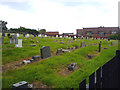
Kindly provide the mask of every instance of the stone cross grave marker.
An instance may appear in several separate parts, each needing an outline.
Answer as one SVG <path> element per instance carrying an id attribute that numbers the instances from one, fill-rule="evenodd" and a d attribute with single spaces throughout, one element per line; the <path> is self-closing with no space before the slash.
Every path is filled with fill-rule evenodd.
<path id="1" fill-rule="evenodd" d="M 22 39 L 18 39 L 18 45 L 17 43 L 15 47 L 22 47 Z"/>
<path id="2" fill-rule="evenodd" d="M 80 48 L 81 47 L 85 47 L 85 42 L 81 42 Z"/>
<path id="3" fill-rule="evenodd" d="M 41 58 L 43 59 L 47 58 L 51 56 L 50 47 L 48 46 L 44 46 L 40 49 L 41 53 Z"/>

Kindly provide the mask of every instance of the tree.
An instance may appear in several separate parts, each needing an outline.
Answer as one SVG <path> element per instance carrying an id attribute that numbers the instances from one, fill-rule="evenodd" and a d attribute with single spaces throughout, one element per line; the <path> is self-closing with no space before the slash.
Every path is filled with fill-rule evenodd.
<path id="1" fill-rule="evenodd" d="M 40 29 L 42 30 L 39 30 L 40 35 L 41 34 L 45 34 L 46 30 L 44 29 Z"/>

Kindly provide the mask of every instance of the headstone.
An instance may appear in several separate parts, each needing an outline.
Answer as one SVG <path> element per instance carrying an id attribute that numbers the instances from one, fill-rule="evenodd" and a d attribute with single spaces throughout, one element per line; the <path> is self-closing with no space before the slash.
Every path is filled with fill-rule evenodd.
<path id="1" fill-rule="evenodd" d="M 26 37 L 29 37 L 29 34 L 27 34 Z"/>
<path id="2" fill-rule="evenodd" d="M 71 38 L 70 42 L 73 43 L 72 39 Z"/>
<path id="3" fill-rule="evenodd" d="M 35 37 L 36 37 L 35 33 L 34 36 Z"/>
<path id="4" fill-rule="evenodd" d="M 17 43 L 15 47 L 22 47 L 22 39 L 18 39 L 18 45 Z"/>
<path id="5" fill-rule="evenodd" d="M 50 47 L 48 46 L 45 47 L 44 45 L 40 50 L 41 52 L 41 58 L 44 59 L 50 57 L 51 57 Z"/>
<path id="6" fill-rule="evenodd" d="M 5 37 L 5 33 L 2 33 L 2 36 Z"/>
<path id="7" fill-rule="evenodd" d="M 19 82 L 17 83 L 12 85 L 12 88 L 16 90 L 17 88 L 21 89 L 21 88 L 25 89 L 26 88 L 33 88 L 33 85 L 31 84 L 29 84 L 25 81 L 21 81 L 23 82 Z"/>
<path id="8" fill-rule="evenodd" d="M 23 60 L 23 62 L 21 63 L 26 64 L 30 64 L 32 62 L 29 60 Z"/>
<path id="9" fill-rule="evenodd" d="M 64 44 L 64 42 L 60 42 L 60 44 Z"/>
<path id="10" fill-rule="evenodd" d="M 4 38 L 0 38 L 0 45 L 4 44 Z"/>
<path id="11" fill-rule="evenodd" d="M 102 43 L 102 41 L 99 42 Z"/>
<path id="12" fill-rule="evenodd" d="M 15 44 L 15 39 L 13 38 L 8 39 L 10 40 L 10 44 Z"/>
<path id="13" fill-rule="evenodd" d="M 25 37 L 25 34 L 22 35 Z"/>
<path id="14" fill-rule="evenodd" d="M 62 51 L 63 53 L 70 52 L 70 50 L 64 49 Z"/>
<path id="15" fill-rule="evenodd" d="M 60 49 L 58 49 L 56 53 L 56 55 L 61 55 L 62 53 L 62 48 Z"/>
<path id="16" fill-rule="evenodd" d="M 68 67 L 69 72 L 70 71 L 74 71 L 76 66 L 78 65 L 75 63 L 71 63 Z"/>
<path id="17" fill-rule="evenodd" d="M 109 48 L 105 48 L 103 49 L 107 49 Z"/>
<path id="18" fill-rule="evenodd" d="M 80 48 L 81 47 L 85 47 L 85 42 L 81 42 Z"/>
<path id="19" fill-rule="evenodd" d="M 18 38 L 20 36 L 18 32 L 17 35 Z"/>
<path id="20" fill-rule="evenodd" d="M 35 44 L 31 44 L 33 45 L 29 45 L 35 47 L 37 45 Z"/>
<path id="21" fill-rule="evenodd" d="M 113 44 L 113 42 L 111 42 L 111 47 Z"/>
<path id="22" fill-rule="evenodd" d="M 95 56 L 93 55 L 88 55 L 88 58 L 91 59 Z"/>
<path id="23" fill-rule="evenodd" d="M 99 52 L 101 52 L 101 44 L 99 44 Z"/>
<path id="24" fill-rule="evenodd" d="M 40 56 L 38 54 L 37 56 L 33 56 L 32 59 L 35 60 L 40 60 Z"/>
<path id="25" fill-rule="evenodd" d="M 11 34 L 7 34 L 8 38 L 10 35 Z"/>
<path id="26" fill-rule="evenodd" d="M 78 46 L 75 46 L 75 49 L 78 49 Z"/>

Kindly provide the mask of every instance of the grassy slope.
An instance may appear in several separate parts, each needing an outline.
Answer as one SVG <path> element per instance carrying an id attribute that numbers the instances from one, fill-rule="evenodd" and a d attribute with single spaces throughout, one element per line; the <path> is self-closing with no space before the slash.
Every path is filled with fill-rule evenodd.
<path id="1" fill-rule="evenodd" d="M 3 65 L 4 64 L 19 60 L 30 57 L 37 55 L 41 54 L 40 53 L 40 48 L 43 46 L 50 46 L 51 50 L 51 52 L 53 52 L 57 50 L 58 49 L 62 48 L 66 48 L 76 46 L 80 46 L 80 43 L 83 41 L 85 41 L 86 44 L 94 43 L 98 42 L 97 43 L 101 40 L 87 40 L 83 39 L 85 40 L 80 40 L 79 42 L 75 41 L 72 43 L 70 43 L 70 39 L 60 39 L 44 38 L 37 38 L 37 37 L 31 40 L 31 38 L 26 38 L 26 41 L 25 38 L 22 37 L 23 41 L 23 47 L 21 48 L 15 48 L 15 44 L 9 44 L 9 39 L 6 37 L 4 37 L 4 42 L 5 44 L 1 47 L 3 48 L 2 53 L 2 58 L 3 56 L 2 61 Z M 55 42 L 55 40 L 59 40 L 58 41 L 62 40 L 66 43 L 64 44 L 59 44 L 59 42 Z M 37 46 L 35 47 L 31 47 L 30 45 L 32 44 L 37 44 Z M 35 41 L 39 41 L 39 43 L 36 43 L 37 42 Z M 33 41 L 35 42 L 35 43 L 30 42 Z"/>
<path id="2" fill-rule="evenodd" d="M 46 59 L 48 60 L 41 61 L 27 65 L 24 66 L 13 70 L 8 71 L 5 73 L 3 73 L 3 79 L 2 77 L 3 83 L 3 87 L 11 87 L 12 84 L 15 83 L 19 82 L 24 80 L 25 81 L 32 83 L 34 81 L 39 81 L 50 86 L 51 87 L 66 88 L 70 88 L 72 87 L 77 88 L 79 83 L 85 78 L 87 77 L 93 72 L 105 63 L 115 56 L 115 53 L 118 48 L 118 46 L 117 44 L 105 50 L 102 50 L 102 52 L 100 52 L 100 56 L 97 56 L 90 60 L 86 60 L 86 58 L 87 54 L 93 51 L 98 50 L 98 46 L 90 46 L 76 50 L 75 51 L 70 53 L 66 53 L 60 56 L 56 56 Z M 64 67 L 65 67 L 69 66 L 67 65 L 71 63 L 74 62 L 81 66 L 80 70 L 75 71 L 75 72 L 70 75 L 66 77 L 61 76 L 57 74 L 57 71 Z M 102 47 L 107 47 L 110 42 L 108 43 L 104 41 L 103 42 Z"/>

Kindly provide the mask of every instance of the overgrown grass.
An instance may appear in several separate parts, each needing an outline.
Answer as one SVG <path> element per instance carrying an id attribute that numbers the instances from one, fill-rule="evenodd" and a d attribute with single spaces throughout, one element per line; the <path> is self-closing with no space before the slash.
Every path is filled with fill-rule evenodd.
<path id="1" fill-rule="evenodd" d="M 2 85 L 3 83 L 3 88 L 11 87 L 12 84 L 22 81 L 26 81 L 30 83 L 35 82 L 33 81 L 38 81 L 42 82 L 42 83 L 47 85 L 52 88 L 52 87 L 63 88 L 78 88 L 79 83 L 84 79 L 86 78 L 93 72 L 103 65 L 108 61 L 114 57 L 116 53 L 117 48 L 118 50 L 118 46 L 117 44 L 115 45 L 108 48 L 110 49 L 105 49 L 100 52 L 99 54 L 100 55 L 93 58 L 94 59 L 86 60 L 86 58 L 87 54 L 93 51 L 97 51 L 98 49 L 98 45 L 94 46 L 90 46 L 78 49 L 72 52 L 63 54 L 60 56 L 55 56 L 42 61 L 40 61 L 26 65 L 16 69 L 10 70 L 4 73 L 3 74 L 2 81 L 3 79 Z M 57 75 L 58 70 L 63 69 L 60 67 L 68 67 L 68 63 L 69 65 L 71 63 L 78 63 L 76 64 L 80 66 L 80 68 L 81 69 L 77 70 L 70 75 L 66 77 L 62 76 L 61 77 L 58 73 Z M 107 47 L 110 43 L 103 40 L 102 48 L 103 47 Z M 100 40 L 92 41 L 92 40 L 88 42 L 86 41 L 88 40 L 84 40 L 87 44 L 90 43 L 100 42 L 98 41 Z M 51 47 L 54 52 L 54 48 L 55 50 L 54 46 L 53 48 Z M 54 40 L 50 39 L 52 43 Z M 64 40 L 67 42 L 67 39 Z M 45 38 L 44 40 L 46 40 Z M 51 45 L 50 43 L 49 45 Z"/>
<path id="2" fill-rule="evenodd" d="M 4 64 L 9 63 L 11 62 L 20 60 L 26 58 L 31 57 L 36 55 L 40 55 L 40 48 L 43 46 L 50 46 L 51 50 L 51 52 L 57 51 L 56 50 L 61 48 L 65 49 L 71 47 L 80 46 L 81 42 L 83 42 L 84 40 L 85 44 L 99 43 L 101 41 L 99 40 L 90 40 L 82 39 L 78 39 L 72 42 L 74 43 L 72 43 L 71 44 L 70 39 L 67 38 L 63 39 L 65 38 L 59 39 L 53 38 L 47 37 L 49 38 L 42 38 L 36 37 L 32 39 L 31 37 L 28 38 L 20 37 L 17 39 L 23 39 L 23 47 L 21 48 L 15 48 L 15 44 L 9 44 L 9 39 L 8 37 L 4 37 L 4 45 L 2 47 L 3 51 L 2 49 L 2 63 Z M 55 42 L 56 40 L 59 41 L 63 40 L 66 43 L 64 44 L 60 44 L 59 42 Z M 107 42 L 104 40 L 100 40 L 103 41 L 104 45 L 106 42 L 107 44 L 111 42 L 107 41 Z M 32 44 L 36 44 L 38 46 L 33 47 L 29 46 Z M 39 41 L 39 43 L 35 43 L 38 41 Z M 114 40 L 113 42 L 115 42 Z M 80 41 L 77 41 L 78 40 Z"/>

